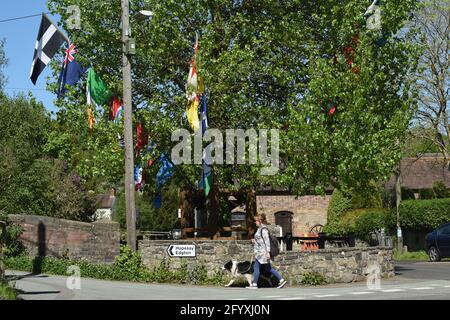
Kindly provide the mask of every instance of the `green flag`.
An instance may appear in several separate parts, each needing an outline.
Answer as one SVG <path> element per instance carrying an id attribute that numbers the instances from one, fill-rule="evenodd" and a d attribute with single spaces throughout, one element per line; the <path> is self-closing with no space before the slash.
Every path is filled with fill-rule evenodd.
<path id="1" fill-rule="evenodd" d="M 104 83 L 101 79 L 95 72 L 91 67 L 88 72 L 87 82 L 87 86 L 89 89 L 90 97 L 95 103 L 99 105 L 103 105 L 110 101 L 113 95 L 111 91 L 109 91 Z"/>

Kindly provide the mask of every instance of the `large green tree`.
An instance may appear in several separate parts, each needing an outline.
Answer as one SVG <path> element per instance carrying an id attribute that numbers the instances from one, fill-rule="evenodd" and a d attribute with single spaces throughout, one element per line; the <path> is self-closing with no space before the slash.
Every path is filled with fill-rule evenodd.
<path id="1" fill-rule="evenodd" d="M 158 151 L 169 151 L 173 145 L 170 139 L 172 131 L 181 127 L 187 128 L 185 87 L 195 34 L 199 34 L 199 74 L 203 76 L 207 88 L 209 125 L 222 130 L 229 128 L 283 128 L 281 151 L 283 170 L 275 177 L 260 177 L 260 166 L 240 165 L 214 166 L 214 183 L 222 188 L 255 189 L 263 183 L 280 183 L 292 188 L 295 192 L 318 191 L 331 184 L 358 186 L 388 176 L 400 155 L 400 149 L 409 120 L 413 99 L 407 77 L 415 66 L 415 49 L 401 30 L 418 3 L 414 0 L 383 1 L 382 31 L 367 32 L 363 15 L 371 1 L 362 0 L 278 1 L 272 0 L 210 0 L 164 1 L 131 1 L 132 35 L 136 40 L 138 50 L 132 60 L 133 86 L 133 106 L 136 118 L 143 119 L 152 140 L 158 144 Z M 86 65 L 92 65 L 112 90 L 121 94 L 121 52 L 120 1 L 48 0 L 50 10 L 61 15 L 61 24 L 80 51 L 79 60 Z M 108 121 L 100 121 L 92 133 L 87 130 L 85 98 L 83 84 L 68 92 L 66 99 L 56 102 L 59 107 L 58 122 L 64 135 L 55 135 L 55 151 L 65 155 L 86 179 L 109 179 L 118 181 L 123 173 L 123 152 L 117 145 L 117 134 L 120 130 Z M 201 166 L 184 165 L 177 167 L 176 179 L 182 184 L 200 179 Z M 81 12 L 81 30 L 70 30 L 67 23 L 70 16 L 65 9 L 70 5 L 78 5 Z M 337 111 L 331 118 L 321 111 L 322 105 L 329 101 L 337 102 Z M 145 8 L 155 12 L 151 21 L 138 20 L 134 14 Z M 108 111 L 107 106 L 96 115 L 100 119 L 106 119 Z M 59 64 L 55 63 L 52 87 L 59 71 Z M 353 66 L 349 67 L 345 53 L 352 54 Z M 151 175 L 155 177 L 156 165 Z"/>

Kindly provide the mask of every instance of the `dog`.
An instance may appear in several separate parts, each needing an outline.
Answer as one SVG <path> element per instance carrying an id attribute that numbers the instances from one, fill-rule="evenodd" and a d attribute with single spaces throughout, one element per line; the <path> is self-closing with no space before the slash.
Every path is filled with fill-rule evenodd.
<path id="1" fill-rule="evenodd" d="M 222 266 L 222 270 L 230 272 L 233 278 L 230 281 L 225 287 L 229 287 L 235 282 L 238 277 L 244 277 L 247 281 L 250 287 L 253 282 L 254 262 L 247 261 L 241 262 L 234 260 L 230 260 Z M 274 285 L 272 280 L 273 276 L 261 267 L 260 274 L 260 278 L 257 284 L 262 287 L 273 287 Z"/>

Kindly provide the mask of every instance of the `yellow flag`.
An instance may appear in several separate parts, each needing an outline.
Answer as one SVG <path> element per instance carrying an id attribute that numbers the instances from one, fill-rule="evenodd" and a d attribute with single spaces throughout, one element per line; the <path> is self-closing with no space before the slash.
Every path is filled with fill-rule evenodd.
<path id="1" fill-rule="evenodd" d="M 187 111 L 187 117 L 190 125 L 194 132 L 197 132 L 199 129 L 199 119 L 198 114 L 199 98 L 197 94 L 194 99 L 190 102 Z"/>
<path id="2" fill-rule="evenodd" d="M 88 121 L 88 127 L 91 131 L 92 130 L 94 125 L 97 123 L 95 118 L 92 112 L 92 110 L 90 106 L 89 105 L 87 109 Z"/>

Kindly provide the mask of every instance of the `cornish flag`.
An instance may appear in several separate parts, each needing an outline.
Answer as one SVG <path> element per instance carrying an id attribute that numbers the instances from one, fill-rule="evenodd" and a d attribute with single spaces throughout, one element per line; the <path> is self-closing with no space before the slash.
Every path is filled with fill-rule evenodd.
<path id="1" fill-rule="evenodd" d="M 31 70 L 30 74 L 30 78 L 34 85 L 36 83 L 37 79 L 41 73 L 47 65 L 64 42 L 68 41 L 67 37 L 58 29 L 56 25 L 51 22 L 47 15 L 43 14 L 37 38 Z"/>

